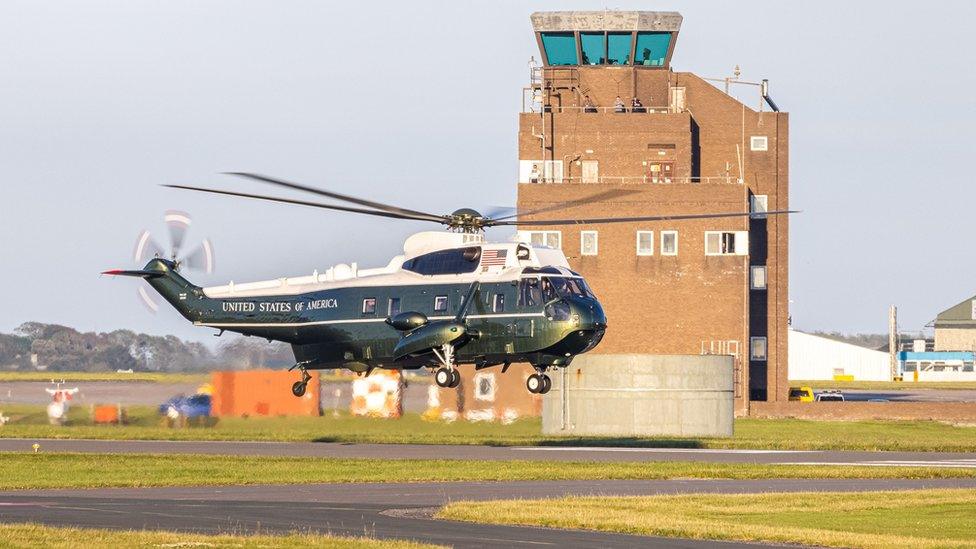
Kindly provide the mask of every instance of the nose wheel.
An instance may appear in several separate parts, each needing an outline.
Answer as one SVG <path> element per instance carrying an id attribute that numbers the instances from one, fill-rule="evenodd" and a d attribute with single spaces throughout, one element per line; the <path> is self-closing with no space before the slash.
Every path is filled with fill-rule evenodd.
<path id="1" fill-rule="evenodd" d="M 435 371 L 435 381 L 437 385 L 443 388 L 456 388 L 460 383 L 460 375 L 458 370 L 454 368 L 449 369 L 445 367 L 442 367 Z"/>
<path id="2" fill-rule="evenodd" d="M 529 376 L 526 382 L 526 386 L 529 392 L 535 394 L 547 394 L 551 388 L 552 382 L 548 375 L 541 373 L 536 373 Z"/>

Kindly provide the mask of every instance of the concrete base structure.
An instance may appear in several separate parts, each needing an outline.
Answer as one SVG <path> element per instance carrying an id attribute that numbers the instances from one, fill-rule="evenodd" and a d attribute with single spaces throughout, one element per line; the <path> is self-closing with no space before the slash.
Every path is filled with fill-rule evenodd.
<path id="1" fill-rule="evenodd" d="M 596 355 L 588 354 L 576 358 L 570 367 L 552 372 L 553 388 L 543 399 L 543 433 L 547 435 L 588 436 L 691 436 L 728 437 L 733 435 L 733 380 L 734 360 L 732 356 L 718 355 L 650 355 L 638 354 Z"/>

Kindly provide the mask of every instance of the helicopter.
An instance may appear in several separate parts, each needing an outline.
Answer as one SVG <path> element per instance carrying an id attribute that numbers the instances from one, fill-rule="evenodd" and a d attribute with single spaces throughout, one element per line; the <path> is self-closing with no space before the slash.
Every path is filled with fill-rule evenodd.
<path id="1" fill-rule="evenodd" d="M 487 242 L 483 232 L 488 227 L 547 226 L 754 216 L 749 212 L 576 219 L 535 219 L 535 215 L 635 192 L 623 190 L 604 191 L 583 199 L 492 218 L 466 207 L 445 216 L 377 202 L 259 174 L 232 172 L 235 176 L 344 203 L 348 205 L 175 184 L 163 185 L 176 189 L 403 220 L 442 224 L 448 231 L 424 231 L 406 238 L 402 252 L 380 268 L 360 269 L 356 263 L 338 265 L 310 275 L 211 287 L 196 286 L 181 275 L 181 260 L 156 256 L 139 270 L 107 270 L 103 274 L 142 278 L 186 319 L 199 326 L 264 338 L 290 344 L 302 379 L 291 386 L 294 396 L 304 396 L 313 370 L 345 368 L 367 376 L 377 368 L 401 370 L 431 369 L 439 387 L 454 388 L 460 384 L 459 364 L 473 364 L 476 369 L 500 366 L 504 374 L 512 363 L 530 363 L 536 371 L 525 380 L 528 392 L 545 395 L 553 385 L 548 370 L 568 366 L 576 356 L 597 347 L 609 326 L 604 309 L 582 275 L 572 270 L 561 250 L 523 242 Z M 787 214 L 792 211 L 767 211 L 763 215 Z"/>

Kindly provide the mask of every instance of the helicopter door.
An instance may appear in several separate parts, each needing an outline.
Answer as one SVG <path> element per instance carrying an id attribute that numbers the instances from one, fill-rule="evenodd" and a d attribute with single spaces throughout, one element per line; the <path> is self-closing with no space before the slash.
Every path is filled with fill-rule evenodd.
<path id="1" fill-rule="evenodd" d="M 536 277 L 521 278 L 519 285 L 518 308 L 520 312 L 534 312 L 542 306 L 542 292 L 540 279 Z M 516 338 L 530 338 L 534 336 L 535 318 L 518 317 L 514 319 L 515 334 Z"/>

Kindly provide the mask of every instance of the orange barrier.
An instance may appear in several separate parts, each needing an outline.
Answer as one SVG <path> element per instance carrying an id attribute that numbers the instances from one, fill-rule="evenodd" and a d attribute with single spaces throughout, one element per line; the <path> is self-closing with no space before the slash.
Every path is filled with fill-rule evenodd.
<path id="1" fill-rule="evenodd" d="M 117 405 L 96 405 L 93 409 L 93 420 L 95 424 L 121 424 L 121 408 Z"/>
<path id="2" fill-rule="evenodd" d="M 320 416 L 320 388 L 318 372 L 309 372 L 312 376 L 308 383 L 304 397 L 295 397 L 292 393 L 292 384 L 301 380 L 301 373 L 297 371 L 269 370 L 249 370 L 247 371 L 233 371 L 213 372 L 212 380 L 213 389 L 211 415 L 217 417 L 278 416 L 296 415 L 303 416 Z"/>

